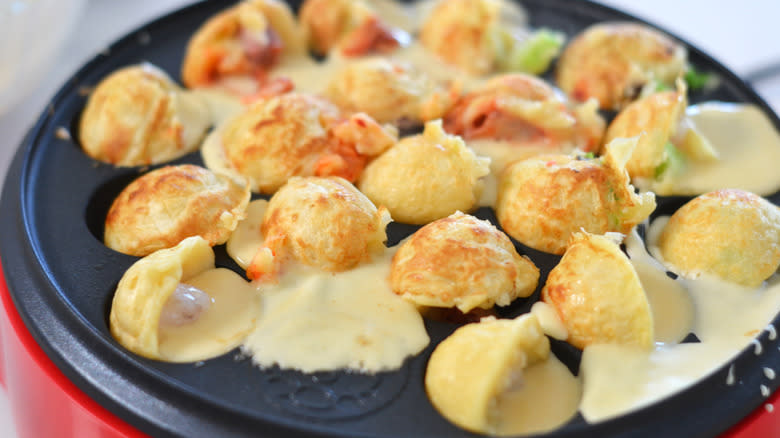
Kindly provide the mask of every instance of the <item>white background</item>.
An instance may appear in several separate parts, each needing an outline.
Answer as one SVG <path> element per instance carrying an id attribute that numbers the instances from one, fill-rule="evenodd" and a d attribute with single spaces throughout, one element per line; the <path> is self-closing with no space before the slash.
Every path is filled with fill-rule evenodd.
<path id="1" fill-rule="evenodd" d="M 606 4 L 617 7 L 662 26 L 682 37 L 722 62 L 740 75 L 745 75 L 780 60 L 780 22 L 780 1 L 774 0 L 657 0 L 653 1 L 601 0 Z M 75 32 L 56 58 L 44 79 L 30 96 L 0 119 L 0 184 L 4 179 L 6 168 L 22 137 L 60 85 L 81 65 L 116 39 L 148 20 L 194 1 L 190 0 L 89 0 Z M 7 398 L 0 387 L 0 437 L 15 437 Z M 777 81 L 760 82 L 759 90 L 776 108 L 780 108 L 780 75 Z M 41 413 L 41 421 L 46 421 L 46 413 Z"/>

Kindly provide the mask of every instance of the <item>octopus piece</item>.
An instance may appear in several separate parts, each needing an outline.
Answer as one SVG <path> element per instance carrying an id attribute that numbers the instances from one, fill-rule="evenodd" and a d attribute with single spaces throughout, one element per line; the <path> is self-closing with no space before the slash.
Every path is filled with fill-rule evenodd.
<path id="1" fill-rule="evenodd" d="M 421 228 L 402 244 L 393 258 L 390 275 L 391 286 L 396 294 L 420 306 L 447 307 L 457 307 L 463 314 L 475 308 L 489 308 L 496 304 L 503 306 L 509 305 L 515 298 L 530 296 L 536 288 L 540 272 L 528 258 L 519 255 L 508 237 L 489 222 L 458 212 L 448 217 L 435 221 Z"/>
<path id="2" fill-rule="evenodd" d="M 498 197 L 496 205 L 497 218 L 505 232 L 527 246 L 553 254 L 563 254 L 572 233 L 582 230 L 599 234 L 614 232 L 627 233 L 636 225 L 648 217 L 655 208 L 655 195 L 651 192 L 636 194 L 624 166 L 636 144 L 637 138 L 627 139 L 616 139 L 607 146 L 605 155 L 597 159 L 574 155 L 546 155 L 516 162 L 508 166 L 499 179 Z"/>
<path id="3" fill-rule="evenodd" d="M 165 72 L 149 64 L 141 64 L 120 69 L 102 80 L 90 95 L 80 119 L 79 132 L 80 143 L 85 152 L 94 159 L 119 166 L 141 166 L 166 162 L 180 157 L 197 149 L 211 123 L 209 110 L 205 102 L 193 95 L 187 93 L 174 83 Z"/>
<path id="4" fill-rule="evenodd" d="M 135 256 L 144 256 L 160 249 L 173 247 L 187 237 L 200 236 L 211 245 L 223 244 L 244 216 L 250 197 L 249 188 L 243 179 L 215 173 L 195 165 L 165 166 L 145 174 L 128 185 L 113 202 L 106 217 L 104 239 L 106 245 L 116 251 Z"/>
<path id="5" fill-rule="evenodd" d="M 649 84 L 660 82 L 669 85 L 686 70 L 687 52 L 684 46 L 658 31 L 641 24 L 625 22 L 598 23 L 583 31 L 565 48 L 558 62 L 556 74 L 557 82 L 561 89 L 574 99 L 584 101 L 590 98 L 596 98 L 602 108 L 616 110 L 621 108 L 638 97 L 643 88 Z"/>
<path id="6" fill-rule="evenodd" d="M 493 410 L 500 395 L 515 385 L 521 384 L 522 371 L 537 363 L 545 361 L 550 355 L 550 344 L 534 315 L 526 314 L 514 319 L 483 318 L 481 322 L 464 325 L 456 330 L 436 347 L 428 362 L 425 377 L 425 388 L 429 399 L 438 412 L 455 424 L 472 432 L 492 434 L 497 431 Z"/>
<path id="7" fill-rule="evenodd" d="M 301 7 L 299 15 L 300 23 L 304 30 L 309 47 L 316 53 L 324 56 L 337 47 L 343 56 L 350 57 L 360 56 L 371 53 L 386 53 L 394 50 L 400 46 L 401 30 L 395 29 L 387 24 L 367 2 L 359 0 L 306 0 Z"/>
<path id="8" fill-rule="evenodd" d="M 605 123 L 594 102 L 573 106 L 554 88 L 539 78 L 521 73 L 513 73 L 494 77 L 478 88 L 460 98 L 444 117 L 445 131 L 461 136 L 466 140 L 489 140 L 506 142 L 512 145 L 529 148 L 533 147 L 554 152 L 568 153 L 577 148 L 586 151 L 595 151 L 599 148 L 604 131 Z"/>
<path id="9" fill-rule="evenodd" d="M 279 63 L 281 56 L 305 55 L 305 45 L 294 16 L 286 3 L 278 0 L 244 0 L 238 4 L 214 16 L 198 29 L 189 42 L 182 68 L 182 78 L 185 85 L 191 88 L 215 86 L 225 79 L 233 77 L 250 77 L 260 84 L 265 83 L 268 71 Z"/>
<path id="10" fill-rule="evenodd" d="M 496 0 L 450 0 L 438 2 L 423 23 L 419 38 L 423 45 L 446 62 L 474 75 L 484 75 L 497 69 L 500 61 L 508 56 L 503 46 L 509 45 L 511 32 L 514 27 L 522 27 L 525 23 L 525 17 L 522 11 L 508 2 Z"/>
<path id="11" fill-rule="evenodd" d="M 684 170 L 684 165 L 687 160 L 709 161 L 717 159 L 717 154 L 707 139 L 701 135 L 694 124 L 686 115 L 687 102 L 685 82 L 678 80 L 678 90 L 655 93 L 631 103 L 617 115 L 608 128 L 605 138 L 605 143 L 620 137 L 633 137 L 642 134 L 634 151 L 626 166 L 630 176 L 644 187 L 652 182 L 654 186 L 663 185 L 665 180 L 679 176 Z"/>
<path id="12" fill-rule="evenodd" d="M 191 362 L 208 359 L 226 353 L 237 346 L 254 327 L 259 305 L 256 292 L 244 279 L 230 270 L 214 267 L 215 256 L 208 242 L 198 236 L 186 238 L 174 247 L 157 251 L 137 261 L 124 274 L 113 297 L 109 319 L 111 334 L 120 344 L 132 352 L 151 359 L 173 362 Z M 223 286 L 212 291 L 210 286 L 216 283 Z"/>
<path id="13" fill-rule="evenodd" d="M 358 184 L 361 191 L 376 204 L 386 206 L 396 221 L 413 224 L 424 224 L 448 216 L 457 211 L 470 211 L 475 207 L 483 188 L 482 178 L 489 173 L 490 158 L 479 157 L 465 145 L 462 138 L 444 133 L 440 120 L 426 123 L 423 133 L 403 139 L 367 166 Z"/>
<path id="14" fill-rule="evenodd" d="M 665 226 L 658 240 L 658 247 L 663 258 L 675 272 L 687 277 L 695 277 L 703 273 L 713 275 L 725 280 L 749 287 L 756 287 L 777 271 L 780 261 L 780 209 L 765 199 L 750 192 L 734 189 L 723 189 L 698 196 L 676 211 Z"/>
<path id="15" fill-rule="evenodd" d="M 436 81 L 409 64 L 381 57 L 370 57 L 348 63 L 331 81 L 327 90 L 328 97 L 343 109 L 353 112 L 365 112 L 379 122 L 388 123 L 416 124 L 442 117 L 458 95 L 458 86 Z"/>
<path id="16" fill-rule="evenodd" d="M 654 330 L 651 310 L 637 273 L 626 255 L 620 250 L 619 243 L 623 238 L 621 234 L 604 236 L 585 233 L 575 233 L 560 262 L 551 271 L 541 293 L 541 299 L 546 303 L 553 306 L 568 332 L 567 342 L 581 349 L 594 344 L 620 344 L 635 345 L 642 348 L 651 348 L 654 344 Z"/>
<path id="17" fill-rule="evenodd" d="M 294 177 L 273 196 L 269 202 L 260 229 L 265 243 L 254 257 L 246 273 L 252 279 L 275 280 L 285 264 L 292 260 L 330 272 L 338 272 L 350 269 L 384 251 L 386 238 L 385 227 L 392 220 L 384 207 L 378 208 L 349 182 L 339 177 L 324 178 L 314 177 Z"/>
<path id="18" fill-rule="evenodd" d="M 267 99 L 259 99 L 244 112 L 229 120 L 207 138 L 203 149 L 204 161 L 209 168 L 223 170 L 243 176 L 249 180 L 252 191 L 269 194 L 275 192 L 293 176 L 340 176 L 352 182 L 356 181 L 368 161 L 397 142 L 397 130 L 391 126 L 382 126 L 364 113 L 357 113 L 347 116 L 337 107 L 329 101 L 312 95 L 300 93 L 288 93 Z"/>

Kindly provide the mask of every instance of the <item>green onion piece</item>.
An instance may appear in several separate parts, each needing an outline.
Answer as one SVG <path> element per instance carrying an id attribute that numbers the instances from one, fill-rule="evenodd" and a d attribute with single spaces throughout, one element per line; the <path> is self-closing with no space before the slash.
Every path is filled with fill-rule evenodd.
<path id="1" fill-rule="evenodd" d="M 516 46 L 509 57 L 506 63 L 507 70 L 514 71 L 518 71 L 538 75 L 544 73 L 549 67 L 554 58 L 559 54 L 565 41 L 565 36 L 561 33 L 542 28 L 533 33 L 530 37 Z"/>
<path id="2" fill-rule="evenodd" d="M 689 90 L 699 90 L 705 87 L 710 81 L 712 77 L 712 74 L 704 72 L 699 71 L 690 65 L 684 76 L 684 78 L 688 86 Z"/>
<path id="3" fill-rule="evenodd" d="M 657 82 L 655 85 L 655 92 L 659 92 L 672 91 L 675 89 L 669 85 L 662 82 Z"/>
<path id="4" fill-rule="evenodd" d="M 685 165 L 686 159 L 685 155 L 676 147 L 671 142 L 667 142 L 665 146 L 665 151 L 666 159 L 655 168 L 654 175 L 656 180 L 661 179 L 668 172 L 676 173 Z"/>

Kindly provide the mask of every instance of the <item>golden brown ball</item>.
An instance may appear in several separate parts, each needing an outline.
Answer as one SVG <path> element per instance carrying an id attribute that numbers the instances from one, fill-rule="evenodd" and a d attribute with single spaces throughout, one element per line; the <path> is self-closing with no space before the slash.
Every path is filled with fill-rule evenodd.
<path id="1" fill-rule="evenodd" d="M 309 47 L 316 53 L 323 55 L 327 54 L 338 47 L 343 55 L 348 57 L 380 52 L 388 52 L 399 47 L 400 43 L 394 35 L 395 29 L 388 25 L 369 3 L 361 0 L 305 0 L 301 7 L 299 16 Z"/>
<path id="2" fill-rule="evenodd" d="M 540 272 L 528 258 L 519 255 L 508 237 L 489 222 L 458 212 L 447 217 L 435 221 L 423 227 L 402 243 L 392 261 L 390 277 L 391 287 L 395 293 L 420 306 L 445 307 L 456 307 L 464 313 L 478 307 L 489 308 L 496 304 L 503 306 L 509 305 L 515 298 L 530 296 L 536 288 Z"/>
<path id="3" fill-rule="evenodd" d="M 173 247 L 187 237 L 200 236 L 212 245 L 224 243 L 243 217 L 250 198 L 249 189 L 244 180 L 212 172 L 204 168 L 194 165 L 165 166 L 145 174 L 128 185 L 114 201 L 106 217 L 104 238 L 105 244 L 116 251 L 135 256 L 144 256 L 160 249 Z"/>
<path id="4" fill-rule="evenodd" d="M 227 77 L 236 76 L 246 76 L 262 80 L 268 71 L 278 64 L 281 56 L 300 55 L 305 54 L 305 44 L 294 16 L 287 3 L 277 0 L 245 0 L 212 17 L 197 30 L 188 43 L 182 67 L 182 79 L 185 85 L 190 88 L 210 86 Z"/>
<path id="5" fill-rule="evenodd" d="M 417 123 L 440 118 L 451 105 L 457 92 L 445 84 L 434 80 L 411 65 L 403 62 L 381 57 L 370 57 L 350 62 L 335 75 L 328 86 L 327 95 L 335 103 L 345 110 L 353 112 L 365 112 L 380 123 L 403 122 Z"/>
<path id="6" fill-rule="evenodd" d="M 617 139 L 608 145 L 606 154 L 598 159 L 574 155 L 546 155 L 515 162 L 507 167 L 500 177 L 496 207 L 497 218 L 505 232 L 527 246 L 550 253 L 563 254 L 572 233 L 584 230 L 593 233 L 602 234 L 610 231 L 627 233 L 635 226 L 648 217 L 655 207 L 655 198 L 652 192 L 636 194 L 624 169 L 624 165 L 636 143 L 636 139 Z"/>
<path id="7" fill-rule="evenodd" d="M 385 228 L 392 219 L 384 207 L 378 208 L 349 182 L 339 177 L 322 178 L 316 177 L 294 177 L 273 196 L 269 202 L 261 226 L 261 231 L 265 239 L 264 248 L 256 255 L 248 269 L 248 275 L 252 278 L 274 278 L 286 261 L 292 260 L 327 271 L 336 272 L 350 269 L 382 252 L 387 238 Z"/>
<path id="8" fill-rule="evenodd" d="M 658 246 L 665 261 L 672 265 L 677 272 L 685 276 L 694 277 L 701 273 L 710 274 L 735 283 L 750 287 L 758 286 L 776 271 L 780 263 L 780 209 L 765 199 L 747 191 L 732 189 L 724 189 L 705 194 L 691 200 L 672 215 L 659 237 Z"/>
<path id="9" fill-rule="evenodd" d="M 425 19 L 419 34 L 420 41 L 426 48 L 448 63 L 474 75 L 483 75 L 496 69 L 498 61 L 505 55 L 494 42 L 503 38 L 505 33 L 510 33 L 511 25 L 524 25 L 525 15 L 510 2 L 494 0 L 449 0 L 436 3 L 429 15 Z"/>
<path id="10" fill-rule="evenodd" d="M 81 146 L 88 155 L 97 160 L 119 166 L 140 166 L 171 161 L 197 149 L 204 134 L 211 123 L 209 110 L 205 102 L 193 95 L 187 94 L 171 80 L 165 72 L 149 64 L 141 64 L 117 70 L 101 81 L 90 95 L 80 120 L 79 135 Z"/>
<path id="11" fill-rule="evenodd" d="M 586 151 L 595 151 L 599 148 L 606 124 L 594 104 L 576 105 L 568 102 L 562 94 L 540 78 L 522 73 L 510 73 L 496 76 L 460 98 L 444 117 L 444 127 L 447 132 L 462 136 L 466 141 L 483 139 L 507 142 L 519 147 L 534 147 L 551 153 L 558 152 L 568 153 L 576 148 Z"/>
<path id="12" fill-rule="evenodd" d="M 653 81 L 668 84 L 672 84 L 676 78 L 682 74 L 686 68 L 687 54 L 685 47 L 664 34 L 645 25 L 627 22 L 610 22 L 596 24 L 586 29 L 572 40 L 564 50 L 558 62 L 556 74 L 556 80 L 561 89 L 575 100 L 584 101 L 590 98 L 596 98 L 603 109 L 620 109 L 638 97 L 643 87 Z"/>
<path id="13" fill-rule="evenodd" d="M 369 158 L 377 155 L 395 143 L 398 132 L 392 127 L 383 127 L 365 114 L 360 113 L 347 117 L 332 103 L 322 98 L 302 93 L 289 93 L 267 99 L 259 100 L 244 112 L 229 120 L 213 134 L 218 139 L 203 147 L 218 148 L 229 169 L 249 180 L 252 191 L 272 194 L 293 176 L 341 176 L 353 182 L 357 179 Z M 209 167 L 220 168 L 206 158 L 204 149 L 204 160 Z"/>
<path id="14" fill-rule="evenodd" d="M 650 349 L 654 342 L 653 320 L 650 307 L 638 276 L 627 256 L 621 251 L 618 243 L 610 237 L 585 233 L 576 233 L 561 260 L 551 271 L 542 290 L 542 300 L 553 306 L 568 332 L 567 342 L 581 349 L 593 344 L 628 344 Z"/>
<path id="15" fill-rule="evenodd" d="M 489 159 L 477 156 L 459 137 L 445 134 L 439 120 L 426 123 L 424 133 L 403 139 L 367 166 L 358 184 L 361 191 L 376 204 L 386 206 L 396 221 L 414 224 L 422 224 L 445 217 L 457 211 L 470 211 L 475 207 L 483 186 L 481 179 L 489 173 Z"/>

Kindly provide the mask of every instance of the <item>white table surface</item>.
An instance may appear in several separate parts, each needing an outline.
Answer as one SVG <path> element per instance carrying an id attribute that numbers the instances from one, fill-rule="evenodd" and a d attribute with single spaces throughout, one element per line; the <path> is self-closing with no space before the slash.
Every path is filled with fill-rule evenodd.
<path id="1" fill-rule="evenodd" d="M 600 0 L 604 3 L 620 8 L 660 25 L 686 39 L 725 64 L 739 74 L 744 75 L 780 60 L 780 45 L 774 42 L 780 40 L 780 0 L 753 0 L 746 2 L 730 0 L 658 0 L 652 1 Z M 1 186 L 8 165 L 24 134 L 42 111 L 48 100 L 65 80 L 82 64 L 113 41 L 142 23 L 193 1 L 189 0 L 90 0 L 75 33 L 66 44 L 46 78 L 32 94 L 10 112 L 0 118 L 0 184 Z M 0 437 L 14 438 L 15 434 L 8 399 L 0 388 Z M 759 89 L 776 109 L 780 109 L 780 80 L 765 82 Z"/>

